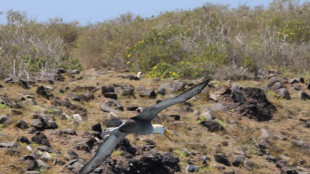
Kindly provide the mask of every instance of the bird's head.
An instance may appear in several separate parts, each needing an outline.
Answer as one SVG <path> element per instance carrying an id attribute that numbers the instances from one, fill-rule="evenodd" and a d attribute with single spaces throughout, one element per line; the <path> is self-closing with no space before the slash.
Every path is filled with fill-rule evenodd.
<path id="1" fill-rule="evenodd" d="M 167 131 L 163 125 L 158 124 L 154 124 L 153 126 L 154 130 L 153 133 L 161 134 L 166 136 L 167 138 L 172 139 L 173 135 L 171 132 Z"/>

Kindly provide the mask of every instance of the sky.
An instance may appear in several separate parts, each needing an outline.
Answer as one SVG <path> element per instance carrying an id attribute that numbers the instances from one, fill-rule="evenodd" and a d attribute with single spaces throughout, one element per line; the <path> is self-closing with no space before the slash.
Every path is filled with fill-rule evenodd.
<path id="1" fill-rule="evenodd" d="M 35 19 L 39 22 L 47 22 L 49 18 L 54 18 L 58 17 L 62 18 L 64 22 L 78 21 L 82 25 L 86 25 L 92 23 L 102 22 L 106 20 L 112 19 L 129 12 L 135 15 L 146 17 L 156 16 L 162 12 L 177 10 L 189 10 L 203 5 L 208 3 L 228 5 L 232 8 L 236 8 L 240 5 L 246 5 L 252 7 L 261 6 L 267 7 L 272 0 L 262 0 L 258 1 L 250 0 L 87 0 L 89 1 L 83 0 L 0 0 L 0 12 L 4 12 L 0 17 L 0 23 L 5 25 L 6 21 L 5 14 L 8 10 L 12 10 L 21 12 L 25 12 L 30 19 Z"/>

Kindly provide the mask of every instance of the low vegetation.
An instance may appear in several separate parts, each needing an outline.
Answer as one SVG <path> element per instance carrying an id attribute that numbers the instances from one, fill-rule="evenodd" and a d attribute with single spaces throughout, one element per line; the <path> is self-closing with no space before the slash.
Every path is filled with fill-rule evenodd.
<path id="1" fill-rule="evenodd" d="M 16 76 L 30 78 L 33 73 L 40 72 L 46 72 L 56 67 L 63 67 L 67 69 L 111 68 L 122 69 L 128 69 L 134 72 L 140 71 L 153 77 L 166 78 L 196 78 L 210 76 L 225 79 L 238 79 L 257 76 L 271 69 L 281 70 L 285 75 L 296 74 L 309 74 L 309 68 L 310 12 L 310 3 L 306 1 L 302 4 L 294 0 L 275 0 L 266 8 L 260 7 L 250 8 L 244 5 L 237 8 L 231 8 L 227 6 L 208 4 L 189 11 L 180 11 L 166 12 L 155 17 L 145 18 L 128 14 L 122 15 L 117 18 L 98 23 L 81 26 L 78 22 L 64 23 L 61 18 L 51 19 L 43 23 L 30 18 L 24 13 L 11 10 L 6 13 L 7 23 L 0 25 L 0 78 Z"/>

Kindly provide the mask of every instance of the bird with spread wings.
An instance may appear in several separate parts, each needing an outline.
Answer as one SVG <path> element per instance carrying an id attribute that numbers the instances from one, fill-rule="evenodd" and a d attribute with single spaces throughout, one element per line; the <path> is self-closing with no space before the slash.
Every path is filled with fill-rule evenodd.
<path id="1" fill-rule="evenodd" d="M 145 135 L 152 134 L 162 134 L 170 139 L 172 135 L 171 133 L 167 131 L 163 125 L 156 124 L 152 124 L 152 119 L 160 112 L 164 109 L 168 107 L 187 100 L 198 94 L 206 87 L 210 80 L 205 81 L 192 87 L 186 91 L 176 97 L 167 99 L 145 109 L 142 113 L 129 119 L 123 121 L 123 122 L 120 126 L 112 128 L 108 128 L 103 131 L 101 135 L 110 134 L 106 140 L 100 146 L 95 155 L 88 163 L 84 165 L 80 171 L 80 174 L 87 174 L 91 172 L 101 165 L 106 158 L 112 153 L 115 148 L 129 133 L 133 133 Z"/>

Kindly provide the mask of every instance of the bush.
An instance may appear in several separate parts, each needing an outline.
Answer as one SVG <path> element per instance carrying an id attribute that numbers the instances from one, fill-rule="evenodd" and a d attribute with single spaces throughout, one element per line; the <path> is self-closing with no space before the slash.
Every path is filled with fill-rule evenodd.
<path id="1" fill-rule="evenodd" d="M 143 32 L 145 34 L 145 27 L 148 27 L 148 21 L 138 16 L 136 17 L 129 13 L 130 14 L 122 15 L 118 18 L 93 25 L 89 25 L 81 28 L 73 53 L 73 57 L 81 62 L 82 66 L 87 69 L 90 68 L 114 68 L 121 69 L 125 68 L 126 64 L 126 57 L 123 57 L 123 53 L 125 52 L 127 47 L 133 46 L 137 41 L 141 40 Z"/>
<path id="2" fill-rule="evenodd" d="M 187 35 L 181 29 L 175 26 L 171 26 L 173 27 L 168 27 L 161 31 L 153 28 L 150 33 L 147 33 L 143 38 L 143 39 L 134 44 L 132 47 L 127 48 L 125 52 L 124 51 L 124 56 L 127 60 L 129 68 L 133 71 L 142 71 L 146 72 L 150 71 L 153 67 L 161 62 L 168 64 L 174 64 L 180 61 L 184 55 L 184 51 L 183 51 L 179 41 L 174 39 L 174 36 L 179 35 Z"/>
<path id="3" fill-rule="evenodd" d="M 253 72 L 256 68 L 256 61 L 248 56 L 246 56 L 241 59 L 241 60 L 243 67 L 247 68 L 249 71 Z"/>
<path id="4" fill-rule="evenodd" d="M 310 40 L 310 23 L 306 23 L 306 21 L 296 20 L 291 20 L 293 21 L 288 21 L 284 26 L 284 27 L 280 29 L 277 33 L 279 38 L 291 43 L 294 42 L 300 43 L 309 42 Z"/>
<path id="5" fill-rule="evenodd" d="M 133 45 L 133 47 L 128 47 L 123 55 L 127 60 L 127 65 L 131 71 L 138 71 L 149 72 L 150 76 L 154 77 L 169 78 L 197 78 L 211 75 L 210 69 L 226 63 L 227 61 L 227 54 L 221 50 L 217 48 L 215 44 L 209 43 L 207 46 L 202 43 L 196 46 L 200 49 L 187 51 L 182 44 L 183 40 L 190 37 L 190 32 L 177 26 L 169 26 L 161 31 L 153 28 L 151 32 L 144 36 L 142 40 Z"/>
<path id="6" fill-rule="evenodd" d="M 149 73 L 149 74 L 151 77 L 166 78 L 176 78 L 178 77 L 176 73 L 175 74 L 174 69 L 172 65 L 165 63 L 160 63 L 156 65 L 155 65 Z"/>
<path id="7" fill-rule="evenodd" d="M 57 37 L 57 32 L 50 35 L 50 31 L 42 24 L 33 21 L 29 21 L 25 15 L 14 11 L 8 11 L 8 24 L 0 26 L 0 78 L 10 77 L 31 78 L 32 74 L 43 71 L 45 72 L 58 67 L 62 67 L 66 69 L 82 69 L 79 63 L 76 59 L 72 59 L 69 54 L 65 52 L 66 45 L 61 37 Z"/>
<path id="8" fill-rule="evenodd" d="M 59 18 L 53 19 L 45 23 L 39 23 L 34 20 L 29 20 L 25 13 L 9 11 L 7 15 L 8 23 L 0 26 L 0 77 L 11 76 L 28 76 L 33 72 L 48 71 L 54 67 L 79 68 L 111 68 L 122 69 L 127 68 L 133 72 L 141 71 L 151 76 L 165 78 L 196 78 L 223 75 L 221 79 L 255 77 L 259 72 L 263 73 L 270 69 L 284 70 L 291 73 L 309 74 L 309 67 L 310 59 L 308 51 L 310 43 L 310 3 L 299 4 L 289 0 L 275 0 L 266 8 L 259 7 L 251 8 L 243 5 L 237 8 L 230 8 L 226 6 L 207 4 L 194 10 L 166 12 L 152 18 L 144 18 L 130 14 L 122 15 L 114 19 L 82 26 L 75 22 L 65 23 Z"/>

